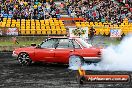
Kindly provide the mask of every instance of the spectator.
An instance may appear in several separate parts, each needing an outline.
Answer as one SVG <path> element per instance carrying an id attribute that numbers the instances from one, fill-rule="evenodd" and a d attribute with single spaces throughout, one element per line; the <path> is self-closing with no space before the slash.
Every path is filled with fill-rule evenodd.
<path id="1" fill-rule="evenodd" d="M 130 16 L 128 17 L 127 14 L 130 13 L 131 13 L 131 9 L 129 7 L 132 5 L 129 3 L 127 3 L 123 5 L 117 5 L 119 4 L 114 1 L 108 0 L 100 0 L 96 1 L 84 0 L 82 2 L 78 0 L 70 0 L 66 6 L 68 11 L 69 15 L 71 15 L 71 13 L 73 10 L 74 9 L 75 9 L 75 13 L 73 13 L 77 15 L 77 17 L 81 16 L 85 18 L 90 18 L 86 21 L 94 21 L 109 22 L 117 23 L 117 22 L 121 21 L 127 16 L 128 18 L 128 20 Z M 111 20 L 112 17 L 112 22 Z M 129 1 L 131 0 L 127 0 Z"/>
<path id="2" fill-rule="evenodd" d="M 13 43 L 15 44 L 19 44 L 19 42 L 18 42 L 16 37 L 12 37 Z"/>
<path id="3" fill-rule="evenodd" d="M 33 19 L 31 18 L 36 19 L 40 19 L 44 18 L 45 12 L 46 11 L 48 11 L 48 17 L 48 18 L 52 16 L 49 16 L 49 15 L 53 15 L 51 14 L 50 14 L 53 10 L 56 14 L 56 11 L 58 15 L 59 13 L 59 7 L 56 6 L 53 0 L 50 0 L 50 2 L 42 3 L 38 2 L 40 1 L 43 2 L 43 0 L 42 1 L 40 0 L 36 0 L 36 2 L 33 1 L 35 0 L 28 1 L 30 0 L 19 0 L 21 1 L 15 0 L 4 0 L 2 1 L 4 2 L 0 1 L 0 9 L 2 8 L 2 12 L 1 10 L 2 13 L 3 11 L 2 16 L 5 14 L 12 14 L 14 19 L 19 19 L 17 18 L 24 19 Z M 53 17 L 56 17 L 55 14 Z M 3 5 L 1 5 L 2 2 Z"/>
<path id="4" fill-rule="evenodd" d="M 95 30 L 92 26 L 90 30 L 89 33 L 90 31 L 89 38 L 92 43 L 92 41 L 93 39 L 96 31 Z"/>
<path id="5" fill-rule="evenodd" d="M 86 19 L 88 20 L 86 21 L 92 21 L 113 22 L 117 23 L 117 22 L 121 21 L 126 17 L 129 19 L 131 19 L 132 8 L 131 0 L 127 0 L 127 2 L 123 2 L 124 0 L 88 0 L 65 0 L 65 4 L 64 2 L 61 2 L 61 4 L 57 6 L 57 4 L 55 4 L 54 0 L 50 0 L 50 1 L 45 3 L 44 0 L 19 0 L 21 1 L 15 0 L 1 0 L 0 2 L 1 16 L 4 17 L 4 14 L 12 14 L 15 19 L 21 18 L 24 19 L 39 19 L 53 17 L 57 17 L 56 15 L 60 14 L 60 12 L 63 12 L 59 10 L 67 10 L 69 16 L 77 17 L 81 17 L 80 16 Z M 112 21 L 111 20 L 112 18 Z"/>

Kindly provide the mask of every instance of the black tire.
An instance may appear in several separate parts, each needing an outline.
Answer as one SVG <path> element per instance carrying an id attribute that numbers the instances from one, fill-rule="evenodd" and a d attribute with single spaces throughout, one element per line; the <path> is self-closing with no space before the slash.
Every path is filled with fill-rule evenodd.
<path id="1" fill-rule="evenodd" d="M 20 53 L 17 58 L 19 63 L 23 66 L 27 66 L 31 65 L 32 61 L 27 53 Z"/>
<path id="2" fill-rule="evenodd" d="M 69 61 L 69 67 L 75 66 L 80 67 L 84 64 L 84 62 L 83 58 L 82 58 L 79 56 L 78 56 L 72 55 L 74 56 L 70 56 Z"/>

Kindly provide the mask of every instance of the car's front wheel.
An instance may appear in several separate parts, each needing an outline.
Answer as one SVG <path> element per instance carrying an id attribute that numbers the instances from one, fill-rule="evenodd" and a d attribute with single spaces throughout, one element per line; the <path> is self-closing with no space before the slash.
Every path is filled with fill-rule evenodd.
<path id="1" fill-rule="evenodd" d="M 80 56 L 76 56 L 72 55 L 74 56 L 70 56 L 69 61 L 69 67 L 75 66 L 78 67 L 82 66 L 84 63 L 84 62 L 83 58 L 79 57 Z"/>
<path id="2" fill-rule="evenodd" d="M 32 62 L 32 61 L 27 53 L 21 53 L 17 56 L 19 57 L 17 58 L 19 63 L 23 66 L 26 66 L 31 64 Z"/>

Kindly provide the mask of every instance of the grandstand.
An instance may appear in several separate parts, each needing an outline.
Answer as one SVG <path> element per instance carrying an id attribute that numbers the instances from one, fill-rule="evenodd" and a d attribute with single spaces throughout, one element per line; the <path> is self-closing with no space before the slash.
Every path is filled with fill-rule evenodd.
<path id="1" fill-rule="evenodd" d="M 45 20 L 37 20 L 31 19 L 33 20 L 19 19 L 17 20 L 9 18 L 3 18 L 3 21 L 1 23 L 1 27 L 4 28 L 14 28 L 14 27 L 19 29 L 19 31 L 18 31 L 20 35 L 66 35 L 66 29 L 63 22 L 61 21 L 63 20 L 58 20 L 55 18 L 53 18 Z"/>
<path id="2" fill-rule="evenodd" d="M 105 22 L 104 23 L 100 22 L 76 22 L 76 27 L 86 27 L 90 28 L 92 25 L 94 27 L 96 31 L 96 35 L 109 35 L 110 33 L 110 29 L 121 29 L 122 30 L 121 34 L 123 35 L 127 35 L 128 33 L 132 33 L 132 23 L 130 23 L 129 24 L 128 19 L 124 19 L 122 23 L 120 24 L 113 24 Z"/>
<path id="3" fill-rule="evenodd" d="M 93 1 L 86 0 L 82 1 L 76 0 L 73 2 L 70 0 L 65 1 L 58 5 L 52 0 L 48 0 L 46 4 L 43 0 L 37 0 L 33 1 L 23 0 L 16 1 L 18 0 L 4 0 L 3 2 L 1 1 L 0 0 L 1 16 L 0 28 L 5 30 L 8 28 L 17 28 L 18 30 L 18 34 L 21 35 L 67 35 L 67 26 L 86 27 L 90 28 L 92 25 L 96 30 L 96 35 L 109 35 L 110 33 L 110 29 L 121 29 L 122 31 L 122 35 L 126 35 L 131 32 L 132 32 L 132 26 L 131 19 L 132 21 L 131 8 L 131 3 L 129 2 L 125 3 L 125 4 L 120 6 L 119 3 L 122 3 L 115 0 L 111 1 L 111 0 L 107 2 L 107 0 L 96 0 L 92 2 Z M 61 17 L 62 14 L 67 14 L 68 18 Z M 107 15 L 107 11 L 105 12 L 104 13 L 104 9 L 108 10 L 109 13 Z M 99 12 L 97 8 L 101 9 Z M 86 14 L 88 10 L 89 14 Z M 110 5 L 108 8 L 107 4 Z M 115 5 L 115 7 L 111 7 L 114 5 Z M 115 11 L 110 11 L 112 9 Z M 120 11 L 121 13 L 118 12 Z M 110 15 L 113 14 L 115 15 Z"/>

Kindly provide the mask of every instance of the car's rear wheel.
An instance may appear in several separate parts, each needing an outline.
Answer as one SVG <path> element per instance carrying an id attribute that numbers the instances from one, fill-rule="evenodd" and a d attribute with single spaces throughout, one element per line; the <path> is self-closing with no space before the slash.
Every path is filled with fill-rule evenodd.
<path id="1" fill-rule="evenodd" d="M 27 66 L 31 64 L 32 62 L 32 61 L 27 53 L 21 53 L 17 56 L 19 57 L 17 58 L 19 63 L 23 66 Z"/>
<path id="2" fill-rule="evenodd" d="M 72 55 L 74 56 L 70 56 L 69 61 L 69 67 L 75 66 L 78 67 L 82 66 L 84 63 L 84 62 L 83 58 L 79 57 L 80 56 L 76 56 Z"/>

